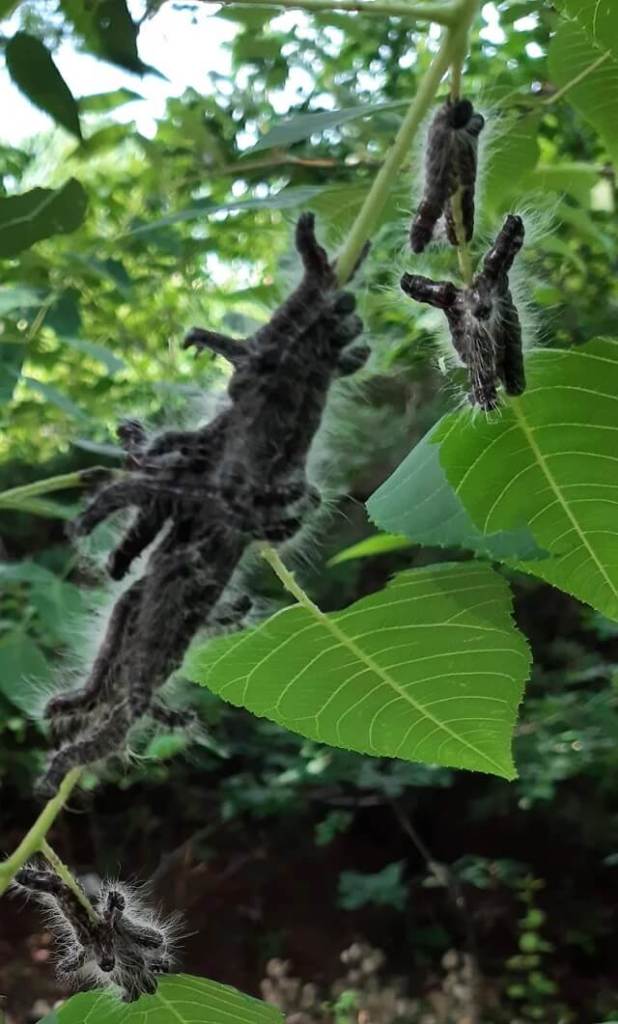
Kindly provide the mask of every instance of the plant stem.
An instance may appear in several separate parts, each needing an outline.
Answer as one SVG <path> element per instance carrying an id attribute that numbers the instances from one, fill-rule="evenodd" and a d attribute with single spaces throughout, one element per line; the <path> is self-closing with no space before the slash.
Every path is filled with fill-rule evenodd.
<path id="1" fill-rule="evenodd" d="M 70 870 L 64 863 L 49 844 L 46 839 L 43 839 L 40 846 L 40 850 L 53 868 L 55 872 L 65 883 L 71 890 L 84 908 L 88 914 L 92 921 L 98 921 L 98 917 L 83 889 Z"/>
<path id="2" fill-rule="evenodd" d="M 15 875 L 30 857 L 41 849 L 44 840 L 52 824 L 64 806 L 81 773 L 81 767 L 76 767 L 66 775 L 54 797 L 50 799 L 33 825 L 14 852 L 0 866 L 0 896 L 5 892 Z"/>
<path id="3" fill-rule="evenodd" d="M 338 10 L 371 15 L 404 17 L 410 20 L 428 20 L 446 26 L 453 24 L 456 16 L 456 6 L 431 3 L 407 4 L 396 0 L 392 2 L 377 0 L 199 0 L 203 3 L 219 3 L 222 7 L 233 6 L 272 6 L 316 12 L 329 12 Z"/>
<path id="4" fill-rule="evenodd" d="M 0 508 L 7 508 L 19 507 L 21 501 L 25 501 L 31 498 L 60 490 L 84 486 L 92 481 L 95 473 L 102 473 L 109 472 L 103 467 L 94 467 L 88 469 L 40 480 L 33 483 L 17 487 L 0 493 Z"/>
<path id="5" fill-rule="evenodd" d="M 464 283 L 467 287 L 472 283 L 473 273 L 472 262 L 468 243 L 465 236 L 465 229 L 463 223 L 463 218 L 461 200 L 461 187 L 451 196 L 451 206 L 453 217 L 454 226 L 458 244 L 457 249 L 458 260 L 461 274 Z"/>
<path id="6" fill-rule="evenodd" d="M 326 619 L 325 615 L 321 610 L 309 597 L 303 589 L 297 582 L 293 573 L 285 566 L 278 553 L 269 543 L 263 543 L 258 546 L 259 554 L 269 564 L 284 587 L 301 605 L 321 619 Z"/>
<path id="7" fill-rule="evenodd" d="M 433 102 L 441 81 L 451 62 L 451 50 L 450 33 L 446 31 L 439 49 L 422 80 L 418 91 L 401 125 L 395 140 L 352 226 L 337 260 L 337 271 L 340 282 L 345 283 L 350 277 L 368 239 L 378 224 L 392 187 L 400 170 L 408 155 L 416 133 Z"/>

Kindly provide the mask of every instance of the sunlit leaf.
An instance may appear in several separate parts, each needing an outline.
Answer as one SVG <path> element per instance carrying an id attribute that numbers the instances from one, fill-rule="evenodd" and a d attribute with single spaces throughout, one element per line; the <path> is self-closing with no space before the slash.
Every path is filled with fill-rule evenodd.
<path id="1" fill-rule="evenodd" d="M 78 100 L 80 111 L 92 113 L 107 112 L 127 103 L 145 99 L 142 95 L 127 88 L 119 88 L 112 91 L 97 93 L 82 97 Z"/>
<path id="2" fill-rule="evenodd" d="M 6 63 L 13 81 L 34 105 L 45 111 L 59 124 L 67 130 L 81 139 L 81 130 L 77 103 L 57 68 L 47 47 L 38 39 L 24 32 L 18 32 L 8 42 L 5 49 Z"/>
<path id="3" fill-rule="evenodd" d="M 510 400 L 499 417 L 475 418 L 467 411 L 445 418 L 440 429 L 440 458 L 451 486 L 478 528 L 487 533 L 527 526 L 539 543 L 555 557 L 533 562 L 521 561 L 516 564 L 588 603 L 610 617 L 618 617 L 618 458 L 615 451 L 618 432 L 618 340 L 600 339 L 570 350 L 538 350 L 530 354 L 527 361 L 528 389 L 520 398 Z"/>
<path id="4" fill-rule="evenodd" d="M 77 147 L 72 155 L 77 159 L 86 160 L 96 155 L 118 146 L 134 135 L 134 126 L 130 124 L 114 124 L 105 126 L 84 139 L 81 145 Z"/>
<path id="5" fill-rule="evenodd" d="M 185 1024 L 283 1024 L 283 1017 L 276 1008 L 244 994 L 233 988 L 202 978 L 182 974 L 161 979 L 156 994 L 143 997 L 128 1005 L 106 993 L 94 992 L 77 994 L 56 1011 L 57 1024 L 145 1024 Z"/>
<path id="6" fill-rule="evenodd" d="M 189 653 L 184 672 L 230 702 L 312 739 L 359 752 L 483 771 L 510 778 L 515 774 L 510 751 L 511 736 L 530 660 L 525 640 L 511 620 L 511 598 L 507 583 L 487 566 L 473 563 L 445 564 L 400 573 L 386 589 L 362 599 L 341 612 L 325 615 L 316 609 L 297 605 L 282 610 L 257 628 L 198 647 Z"/>
<path id="7" fill-rule="evenodd" d="M 384 533 L 379 533 L 340 551 L 329 560 L 328 565 L 334 566 L 348 561 L 381 555 L 411 547 L 413 543 L 407 536 Z"/>
<path id="8" fill-rule="evenodd" d="M 56 234 L 70 233 L 78 228 L 84 219 L 87 206 L 87 198 L 82 186 L 74 179 L 70 179 L 65 185 L 56 190 L 36 188 L 20 195 L 0 198 L 0 257 L 13 257 L 40 240 Z"/>

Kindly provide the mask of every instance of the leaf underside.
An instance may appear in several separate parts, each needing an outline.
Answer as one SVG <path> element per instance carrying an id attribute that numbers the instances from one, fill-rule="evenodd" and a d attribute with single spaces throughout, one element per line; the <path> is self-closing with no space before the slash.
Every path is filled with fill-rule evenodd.
<path id="1" fill-rule="evenodd" d="M 475 525 L 451 487 L 441 466 L 439 446 L 436 442 L 438 423 L 416 446 L 367 502 L 367 510 L 372 521 L 382 529 L 404 534 L 413 542 L 427 546 L 458 547 L 469 549 L 481 556 L 502 560 L 507 558 L 532 559 L 547 557 L 547 552 L 538 547 L 531 533 L 526 527 L 485 535 Z"/>

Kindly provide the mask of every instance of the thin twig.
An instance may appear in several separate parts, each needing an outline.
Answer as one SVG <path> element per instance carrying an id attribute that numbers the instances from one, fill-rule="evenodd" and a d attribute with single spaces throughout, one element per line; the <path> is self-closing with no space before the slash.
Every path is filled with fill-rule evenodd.
<path id="1" fill-rule="evenodd" d="M 425 862 L 428 869 L 440 885 L 446 889 L 452 904 L 460 919 L 465 937 L 465 944 L 472 972 L 472 1002 L 470 1024 L 477 1024 L 480 1018 L 480 974 L 478 966 L 478 945 L 471 913 L 464 895 L 462 888 L 447 865 L 435 860 L 425 843 L 416 830 L 411 820 L 394 798 L 389 801 L 402 830 L 406 833 Z"/>

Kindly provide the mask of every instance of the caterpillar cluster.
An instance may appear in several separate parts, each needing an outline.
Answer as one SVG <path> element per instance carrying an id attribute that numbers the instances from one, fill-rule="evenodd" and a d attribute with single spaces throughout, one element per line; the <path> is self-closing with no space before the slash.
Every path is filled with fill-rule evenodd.
<path id="1" fill-rule="evenodd" d="M 133 1002 L 143 994 L 152 994 L 156 991 L 158 976 L 171 970 L 172 962 L 170 951 L 170 924 L 145 913 L 127 890 L 113 883 L 102 883 L 92 903 L 94 911 L 93 917 L 70 887 L 49 868 L 28 864 L 18 872 L 14 880 L 17 888 L 35 896 L 48 912 L 48 924 L 58 950 L 56 968 L 59 978 L 77 987 L 86 981 L 113 986 L 119 991 L 124 1002 Z"/>
<path id="2" fill-rule="evenodd" d="M 113 513 L 132 506 L 137 510 L 131 526 L 108 560 L 108 570 L 113 579 L 122 579 L 137 556 L 156 540 L 143 573 L 117 599 L 104 637 L 83 688 L 55 695 L 44 708 L 55 749 L 37 786 L 40 796 L 52 794 L 70 768 L 94 762 L 123 749 L 131 727 L 146 714 L 170 727 L 186 727 L 191 717 L 156 700 L 156 693 L 180 664 L 197 629 L 240 620 L 247 606 L 226 600 L 226 588 L 247 546 L 255 539 L 276 543 L 292 538 L 321 499 L 306 477 L 306 460 L 334 378 L 356 372 L 370 355 L 367 347 L 351 345 L 363 330 L 352 293 L 339 289 L 334 266 L 316 239 L 313 214 L 301 214 L 296 227 L 296 246 L 305 272 L 298 286 L 262 327 L 244 342 L 201 328 L 193 328 L 185 339 L 185 347 L 207 348 L 226 357 L 234 368 L 228 387 L 229 405 L 204 427 L 193 431 L 168 431 L 150 441 L 140 422 L 131 420 L 121 423 L 118 434 L 127 454 L 129 470 L 122 479 L 104 485 L 73 524 L 74 535 L 86 535 Z"/>
<path id="3" fill-rule="evenodd" d="M 498 407 L 498 387 L 501 383 L 506 393 L 513 396 L 523 393 L 526 385 L 523 359 L 521 326 L 518 312 L 510 290 L 508 274 L 524 240 L 524 224 L 519 216 L 509 215 L 482 264 L 482 268 L 468 285 L 459 288 L 447 281 L 436 281 L 420 275 L 404 274 L 400 282 L 402 290 L 414 300 L 430 304 L 445 312 L 453 347 L 468 370 L 470 403 L 487 412 Z M 424 192 L 410 231 L 411 247 L 416 254 L 422 252 L 431 240 L 438 220 L 444 215 L 448 240 L 453 246 L 470 241 L 473 237 L 478 138 L 485 122 L 467 99 L 455 101 L 448 100 L 439 108 L 430 125 L 427 144 L 426 175 Z M 458 237 L 458 226 L 463 236 Z"/>
<path id="4" fill-rule="evenodd" d="M 427 144 L 424 192 L 417 213 L 412 222 L 410 233 L 411 248 L 417 254 L 423 252 L 433 236 L 434 229 L 440 217 L 445 216 L 447 235 L 450 243 L 455 246 L 459 244 L 454 218 L 452 204 L 453 197 L 459 193 L 463 228 L 465 241 L 470 241 L 473 235 L 474 223 L 474 198 L 476 178 L 478 139 L 485 123 L 484 118 L 474 110 L 472 103 L 466 98 L 453 102 L 449 99 L 438 109 L 429 128 Z"/>

